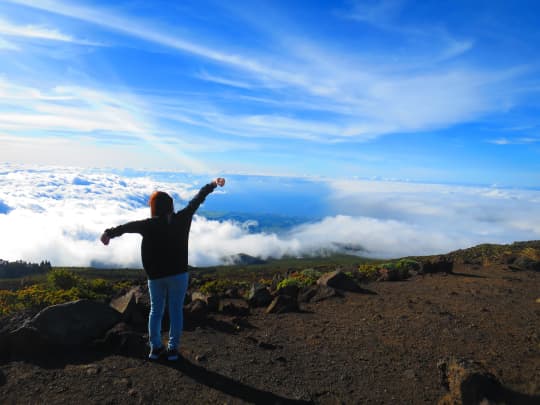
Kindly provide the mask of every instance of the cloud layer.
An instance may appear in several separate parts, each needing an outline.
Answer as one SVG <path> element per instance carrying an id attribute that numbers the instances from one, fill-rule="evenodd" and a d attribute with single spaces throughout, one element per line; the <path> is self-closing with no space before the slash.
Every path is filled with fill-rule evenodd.
<path id="1" fill-rule="evenodd" d="M 338 251 L 374 257 L 396 257 L 410 255 L 442 253 L 484 242 L 499 243 L 540 238 L 540 192 L 531 190 L 505 190 L 490 188 L 352 180 L 336 182 L 316 181 L 307 184 L 318 190 L 324 190 L 320 197 L 325 202 L 326 213 L 301 225 L 274 232 L 262 232 L 253 227 L 253 221 L 211 220 L 199 215 L 194 218 L 190 239 L 190 264 L 197 266 L 226 263 L 231 255 L 243 253 L 264 258 L 288 255 L 300 256 Z M 125 235 L 112 241 L 111 246 L 105 247 L 98 242 L 99 235 L 105 228 L 148 216 L 147 198 L 155 188 L 173 193 L 177 208 L 185 203 L 203 183 L 189 175 L 145 174 L 128 175 L 109 172 L 60 168 L 33 168 L 2 165 L 0 171 L 0 258 L 9 260 L 50 261 L 55 265 L 75 266 L 104 265 L 119 267 L 140 267 L 140 236 Z M 235 184 L 210 197 L 206 204 L 217 208 L 233 195 Z M 285 186 L 276 198 L 288 199 L 292 195 Z M 262 177 L 257 180 L 263 185 L 277 180 Z M 238 175 L 234 181 L 249 184 L 253 177 L 244 180 Z"/>

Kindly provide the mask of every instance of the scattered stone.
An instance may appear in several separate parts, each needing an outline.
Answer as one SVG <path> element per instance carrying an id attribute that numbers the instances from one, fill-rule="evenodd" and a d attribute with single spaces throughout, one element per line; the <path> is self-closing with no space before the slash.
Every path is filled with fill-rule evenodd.
<path id="1" fill-rule="evenodd" d="M 103 336 L 106 331 L 120 320 L 121 314 L 106 304 L 100 302 L 88 300 L 79 300 L 72 302 L 50 306 L 44 309 L 14 332 L 12 336 L 12 342 L 19 340 L 18 344 L 28 345 L 45 343 L 55 345 L 80 345 L 88 343 L 94 339 Z"/>
<path id="2" fill-rule="evenodd" d="M 286 286 L 285 286 L 276 291 L 277 294 L 280 295 L 288 296 L 292 298 L 297 299 L 300 289 L 297 285 L 291 284 Z"/>
<path id="3" fill-rule="evenodd" d="M 448 259 L 442 256 L 436 258 L 429 261 L 423 263 L 421 271 L 419 272 L 420 274 L 445 273 L 449 274 L 453 272 L 453 266 L 454 262 L 452 260 Z"/>
<path id="4" fill-rule="evenodd" d="M 300 292 L 298 299 L 299 303 L 315 302 L 319 302 L 330 298 L 337 297 L 343 297 L 342 293 L 334 288 L 322 285 L 313 285 L 306 288 Z"/>
<path id="5" fill-rule="evenodd" d="M 534 260 L 528 257 L 524 256 L 518 256 L 509 266 L 510 269 L 520 271 L 540 271 L 540 261 Z"/>
<path id="6" fill-rule="evenodd" d="M 128 395 L 133 397 L 138 395 L 138 391 L 136 389 L 132 388 L 128 390 Z"/>
<path id="7" fill-rule="evenodd" d="M 406 370 L 405 370 L 403 374 L 405 378 L 410 379 L 415 379 L 416 377 L 414 370 L 410 369 Z"/>
<path id="8" fill-rule="evenodd" d="M 135 293 L 138 289 L 138 287 L 134 287 L 124 295 L 111 300 L 110 305 L 113 308 L 121 314 L 124 320 L 128 318 L 134 309 L 136 305 L 136 300 Z"/>
<path id="9" fill-rule="evenodd" d="M 407 269 L 401 269 L 393 268 L 389 269 L 387 268 L 383 268 L 378 270 L 378 274 L 379 276 L 377 281 L 402 281 L 410 277 L 409 273 Z"/>
<path id="10" fill-rule="evenodd" d="M 440 372 L 440 377 L 441 385 L 449 391 L 437 404 L 442 405 L 475 404 L 497 404 L 501 403 L 512 404 L 528 404 L 539 403 L 540 397 L 523 394 L 513 391 L 504 387 L 496 377 L 491 373 L 480 363 L 467 359 L 461 359 L 451 358 L 439 360 L 437 366 Z"/>
<path id="11" fill-rule="evenodd" d="M 249 314 L 249 305 L 245 300 L 241 299 L 231 299 L 228 298 L 220 300 L 219 305 L 219 312 L 227 315 L 240 316 L 244 316 Z"/>
<path id="12" fill-rule="evenodd" d="M 217 295 L 211 294 L 205 294 L 201 292 L 193 292 L 191 295 L 191 302 L 193 302 L 197 300 L 203 301 L 206 305 L 208 313 L 209 312 L 217 312 L 219 308 L 219 298 Z"/>
<path id="13" fill-rule="evenodd" d="M 295 312 L 299 310 L 298 302 L 297 299 L 287 295 L 277 295 L 271 303 L 266 309 L 266 313 L 276 313 Z"/>
<path id="14" fill-rule="evenodd" d="M 231 298 L 240 298 L 240 295 L 237 287 L 232 287 L 225 290 L 224 295 L 224 297 Z"/>
<path id="15" fill-rule="evenodd" d="M 99 373 L 101 370 L 102 369 L 98 366 L 94 365 L 86 365 L 85 367 L 84 365 L 86 375 L 91 376 L 99 374 Z"/>
<path id="16" fill-rule="evenodd" d="M 263 349 L 270 350 L 274 350 L 278 347 L 275 345 L 270 343 L 262 342 L 258 342 L 258 347 L 262 348 Z"/>
<path id="17" fill-rule="evenodd" d="M 272 297 L 267 287 L 261 284 L 255 283 L 251 285 L 248 297 L 248 301 L 251 307 L 261 307 L 269 305 L 272 300 Z"/>
<path id="18" fill-rule="evenodd" d="M 332 272 L 327 273 L 322 276 L 317 280 L 317 285 L 324 286 L 346 291 L 358 292 L 362 290 L 360 288 L 353 279 L 344 273 L 340 269 Z"/>
<path id="19" fill-rule="evenodd" d="M 136 329 L 142 332 L 147 329 L 148 316 L 150 309 L 150 301 L 147 289 L 142 286 L 138 286 L 132 288 L 125 294 L 112 300 L 110 306 L 122 314 L 121 321 L 131 324 Z"/>
<path id="20" fill-rule="evenodd" d="M 189 304 L 184 307 L 184 313 L 187 319 L 191 321 L 201 321 L 205 319 L 208 313 L 208 307 L 205 301 L 198 299 L 193 299 Z"/>
<path id="21" fill-rule="evenodd" d="M 96 348 L 114 353 L 123 354 L 140 357 L 144 357 L 147 351 L 146 340 L 142 333 L 139 332 L 132 329 L 131 326 L 123 322 L 120 322 L 107 332 L 104 338 L 97 340 L 94 344 Z"/>
<path id="22" fill-rule="evenodd" d="M 200 354 L 195 356 L 195 360 L 198 362 L 205 362 L 207 359 L 206 355 L 202 354 Z"/>

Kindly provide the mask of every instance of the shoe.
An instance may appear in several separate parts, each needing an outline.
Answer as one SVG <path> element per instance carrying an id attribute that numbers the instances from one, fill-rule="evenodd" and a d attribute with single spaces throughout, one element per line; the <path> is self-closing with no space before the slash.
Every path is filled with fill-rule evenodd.
<path id="1" fill-rule="evenodd" d="M 158 348 L 152 348 L 149 354 L 148 358 L 152 360 L 158 360 L 165 352 L 165 348 L 166 347 L 162 346 Z"/>
<path id="2" fill-rule="evenodd" d="M 177 361 L 179 357 L 177 349 L 168 348 L 167 351 L 167 360 L 170 361 Z"/>

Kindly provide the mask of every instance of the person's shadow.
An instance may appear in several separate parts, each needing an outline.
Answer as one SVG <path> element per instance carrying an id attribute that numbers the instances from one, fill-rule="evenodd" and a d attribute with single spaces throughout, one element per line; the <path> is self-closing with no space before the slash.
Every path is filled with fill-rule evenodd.
<path id="1" fill-rule="evenodd" d="M 191 378 L 197 382 L 213 389 L 218 390 L 226 394 L 243 400 L 247 402 L 258 404 L 312 404 L 312 401 L 298 400 L 291 399 L 274 394 L 271 392 L 255 388 L 213 371 L 208 370 L 198 365 L 194 364 L 184 357 L 180 356 L 178 361 L 174 362 L 168 361 L 161 361 L 160 363 L 174 369 Z"/>
<path id="2" fill-rule="evenodd" d="M 155 363 L 172 368 L 201 384 L 247 402 L 258 404 L 312 404 L 313 401 L 295 400 L 253 387 L 213 371 L 208 370 L 201 366 L 195 364 L 180 355 L 178 361 L 159 360 Z M 140 360 L 151 361 L 146 359 L 147 351 L 146 345 L 143 343 L 124 348 L 128 350 L 121 350 L 108 352 L 96 350 L 66 350 L 66 348 L 49 348 L 49 350 L 40 350 L 39 354 L 16 356 L 7 361 L 22 360 L 47 369 L 62 369 L 68 364 L 86 364 L 100 360 L 111 355 L 135 358 Z M 0 371 L 0 386 L 4 384 L 6 379 Z"/>

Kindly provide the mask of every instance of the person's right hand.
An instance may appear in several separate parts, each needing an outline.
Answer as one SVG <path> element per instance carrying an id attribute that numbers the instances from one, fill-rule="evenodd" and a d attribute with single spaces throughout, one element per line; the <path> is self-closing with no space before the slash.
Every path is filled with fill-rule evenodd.
<path id="1" fill-rule="evenodd" d="M 105 231 L 101 236 L 100 238 L 101 242 L 105 245 L 108 245 L 110 240 L 110 238 Z"/>
<path id="2" fill-rule="evenodd" d="M 223 178 L 215 178 L 217 179 L 213 180 L 213 183 L 218 186 L 223 187 L 225 184 L 225 179 Z"/>

